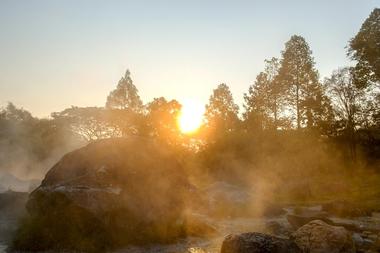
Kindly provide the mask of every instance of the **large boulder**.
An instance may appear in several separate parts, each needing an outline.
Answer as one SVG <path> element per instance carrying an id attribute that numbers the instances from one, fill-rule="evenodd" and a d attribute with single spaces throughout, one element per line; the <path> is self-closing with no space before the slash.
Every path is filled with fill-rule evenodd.
<path id="1" fill-rule="evenodd" d="M 297 245 L 289 239 L 282 238 L 260 233 L 254 232 L 249 233 L 245 233 L 237 235 L 228 235 L 224 240 L 221 249 L 221 253 L 296 253 L 301 252 Z"/>
<path id="2" fill-rule="evenodd" d="M 351 233 L 346 230 L 345 228 L 336 226 L 332 226 L 320 220 L 314 220 L 305 225 L 300 228 L 294 233 L 292 234 L 292 238 L 302 251 L 302 252 L 317 253 L 355 253 L 355 248 Z"/>
<path id="3" fill-rule="evenodd" d="M 49 170 L 41 184 L 30 196 L 26 207 L 30 216 L 21 226 L 13 244 L 13 249 L 18 250 L 36 251 L 51 249 L 72 249 L 82 251 L 103 251 L 108 248 L 120 246 L 131 243 L 162 242 L 167 242 L 186 235 L 187 231 L 193 231 L 210 232 L 197 221 L 195 225 L 192 218 L 189 222 L 186 218 L 186 211 L 192 201 L 197 198 L 196 188 L 190 184 L 185 175 L 175 153 L 171 152 L 169 147 L 145 138 L 134 137 L 110 139 L 97 141 L 66 155 L 54 166 Z M 193 224 L 190 230 L 185 227 Z"/>

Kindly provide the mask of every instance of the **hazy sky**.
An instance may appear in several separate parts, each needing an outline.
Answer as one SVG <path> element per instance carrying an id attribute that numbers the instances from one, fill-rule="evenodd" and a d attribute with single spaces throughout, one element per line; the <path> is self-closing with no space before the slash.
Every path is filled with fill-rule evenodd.
<path id="1" fill-rule="evenodd" d="M 218 83 L 225 82 L 230 86 L 237 103 L 241 106 L 243 94 L 264 66 L 264 59 L 274 56 L 279 57 L 286 41 L 294 34 L 304 36 L 313 51 L 317 67 L 322 77 L 329 75 L 333 69 L 348 64 L 345 47 L 349 39 L 355 35 L 374 7 L 380 7 L 380 1 L 365 0 L 283 1 L 208 1 L 204 0 L 170 1 L 132 1 L 28 0 L 0 0 L 0 107 L 9 100 L 39 116 L 48 116 L 50 112 L 62 110 L 72 105 L 83 106 L 103 106 L 107 95 L 128 68 L 144 102 L 150 101 L 153 97 L 164 96 L 169 99 L 197 99 L 206 103 L 212 91 Z"/>

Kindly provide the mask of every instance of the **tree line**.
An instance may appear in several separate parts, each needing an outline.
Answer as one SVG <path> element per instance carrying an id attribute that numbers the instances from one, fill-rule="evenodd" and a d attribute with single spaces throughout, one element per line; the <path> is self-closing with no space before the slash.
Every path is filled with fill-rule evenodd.
<path id="1" fill-rule="evenodd" d="M 177 101 L 159 97 L 144 105 L 128 70 L 108 96 L 104 107 L 72 107 L 59 112 L 52 113 L 50 119 L 36 119 L 28 112 L 15 106 L 11 103 L 0 111 L 0 143 L 2 150 L 13 146 L 31 149 L 35 160 L 42 160 L 49 156 L 52 151 L 63 148 L 67 151 L 73 146 L 99 139 L 112 137 L 145 136 L 156 138 L 178 147 L 194 147 L 198 150 L 216 143 L 236 133 L 256 135 L 271 134 L 278 135 L 286 132 L 315 135 L 321 138 L 333 138 L 344 141 L 349 148 L 349 156 L 355 161 L 357 146 L 364 139 L 376 158 L 379 154 L 380 105 L 380 10 L 376 8 L 363 23 L 360 30 L 348 43 L 347 56 L 354 62 L 353 66 L 343 66 L 334 71 L 329 77 L 321 80 L 309 45 L 302 36 L 294 35 L 286 42 L 280 57 L 275 57 L 265 60 L 265 67 L 257 76 L 244 95 L 243 111 L 239 111 L 228 85 L 223 82 L 214 89 L 205 108 L 204 123 L 197 133 L 189 136 L 179 132 L 177 121 L 182 105 Z M 0 157 L 1 166 L 10 161 L 5 157 Z M 68 139 L 75 145 L 67 144 Z"/>

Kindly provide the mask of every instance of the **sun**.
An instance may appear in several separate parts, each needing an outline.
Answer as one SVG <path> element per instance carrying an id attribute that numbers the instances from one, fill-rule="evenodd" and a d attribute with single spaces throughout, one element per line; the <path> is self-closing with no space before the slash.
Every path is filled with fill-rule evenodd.
<path id="1" fill-rule="evenodd" d="M 182 104 L 181 112 L 180 113 L 178 119 L 178 124 L 179 128 L 182 133 L 188 134 L 196 132 L 199 128 L 201 126 L 204 112 L 204 106 L 199 102 L 195 100 L 185 100 Z"/>

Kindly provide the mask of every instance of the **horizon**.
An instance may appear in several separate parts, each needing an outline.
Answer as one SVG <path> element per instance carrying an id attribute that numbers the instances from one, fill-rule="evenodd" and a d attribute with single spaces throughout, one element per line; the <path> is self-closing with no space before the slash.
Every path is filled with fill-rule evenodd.
<path id="1" fill-rule="evenodd" d="M 243 1 L 232 3 L 209 1 L 205 3 L 198 1 L 194 3 L 166 1 L 158 3 L 151 1 L 140 3 L 113 1 L 111 6 L 97 1 L 68 1 L 62 2 L 40 1 L 31 3 L 26 1 L 1 1 L 0 8 L 0 55 L 0 108 L 10 102 L 29 111 L 36 117 L 49 117 L 50 113 L 60 111 L 72 106 L 104 106 L 107 96 L 128 69 L 144 103 L 148 103 L 155 97 L 163 96 L 168 99 L 176 99 L 181 103 L 187 99 L 194 99 L 206 104 L 213 90 L 219 83 L 226 83 L 231 89 L 236 103 L 242 108 L 243 96 L 264 66 L 264 60 L 273 57 L 280 57 L 285 43 L 294 33 L 303 36 L 310 45 L 321 80 L 330 75 L 333 70 L 351 64 L 346 54 L 348 41 L 359 31 L 362 23 L 373 9 L 379 6 L 375 1 L 343 1 L 308 3 L 293 1 L 282 7 L 277 0 L 264 3 L 255 3 Z"/>

